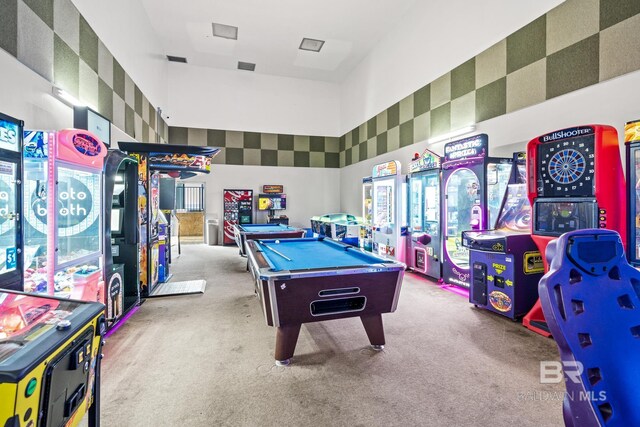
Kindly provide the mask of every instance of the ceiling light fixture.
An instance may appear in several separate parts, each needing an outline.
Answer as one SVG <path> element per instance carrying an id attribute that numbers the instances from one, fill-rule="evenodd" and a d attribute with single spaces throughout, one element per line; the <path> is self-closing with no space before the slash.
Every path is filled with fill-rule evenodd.
<path id="1" fill-rule="evenodd" d="M 255 71 L 256 64 L 255 63 L 251 63 L 239 61 L 237 67 L 240 70 L 251 71 Z"/>
<path id="2" fill-rule="evenodd" d="M 84 107 L 87 106 L 95 111 L 98 110 L 94 107 L 82 102 L 64 90 L 56 86 L 52 86 L 52 96 L 56 99 L 69 107 L 78 106 Z"/>
<path id="3" fill-rule="evenodd" d="M 453 139 L 453 138 L 465 136 L 474 132 L 476 129 L 475 125 L 471 125 L 466 127 L 455 130 L 448 133 L 444 134 L 428 139 L 427 144 L 434 144 L 445 141 Z"/>
<path id="4" fill-rule="evenodd" d="M 228 39 L 237 40 L 238 36 L 238 27 L 222 24 L 216 23 L 212 23 L 212 31 L 214 36 Z"/>
<path id="5" fill-rule="evenodd" d="M 308 38 L 304 37 L 306 38 L 303 38 L 301 43 L 298 49 L 316 52 L 320 52 L 320 51 L 323 46 L 325 42 L 326 41 L 316 39 Z"/>
<path id="6" fill-rule="evenodd" d="M 167 55 L 167 58 L 169 62 L 186 63 L 187 63 L 187 58 L 185 57 L 181 57 L 177 56 Z"/>

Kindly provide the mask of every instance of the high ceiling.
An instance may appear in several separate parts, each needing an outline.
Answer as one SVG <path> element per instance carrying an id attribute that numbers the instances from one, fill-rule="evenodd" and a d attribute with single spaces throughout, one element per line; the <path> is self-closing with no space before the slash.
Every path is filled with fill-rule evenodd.
<path id="1" fill-rule="evenodd" d="M 187 57 L 189 63 L 194 65 L 226 69 L 236 69 L 238 61 L 257 63 L 255 72 L 276 75 L 336 82 L 341 82 L 386 33 L 407 11 L 418 0 L 325 0 L 319 1 L 297 0 L 187 0 L 179 2 L 172 0 L 141 0 L 167 54 Z M 212 36 L 212 22 L 238 27 L 238 40 L 231 40 Z M 298 49 L 303 37 L 326 40 L 322 50 L 318 53 Z"/>
<path id="2" fill-rule="evenodd" d="M 257 63 L 255 72 L 266 74 L 341 83 L 384 36 L 401 24 L 402 19 L 416 10 L 424 10 L 424 1 L 433 3 L 433 19 L 449 20 L 455 23 L 455 14 L 452 4 L 457 3 L 458 9 L 462 0 L 326 0 L 319 1 L 299 0 L 186 0 L 178 2 L 174 0 L 140 0 L 143 5 L 167 55 L 186 57 L 190 64 L 221 69 L 236 70 L 238 61 Z M 238 40 L 231 40 L 212 36 L 212 22 L 238 27 Z M 319 53 L 304 51 L 298 48 L 303 37 L 327 41 Z M 503 0 L 507 2 L 530 0 Z M 511 16 L 503 16 L 506 21 Z"/>

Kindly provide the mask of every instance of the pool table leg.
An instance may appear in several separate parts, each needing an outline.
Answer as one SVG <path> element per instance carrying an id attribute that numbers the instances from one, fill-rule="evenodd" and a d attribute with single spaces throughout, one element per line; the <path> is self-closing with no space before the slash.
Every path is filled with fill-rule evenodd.
<path id="1" fill-rule="evenodd" d="M 375 314 L 377 315 L 363 316 L 360 317 L 370 342 L 373 349 L 378 351 L 384 349 L 385 339 L 382 318 L 381 314 Z"/>
<path id="2" fill-rule="evenodd" d="M 275 353 L 276 365 L 281 366 L 289 365 L 290 360 L 293 356 L 297 342 L 301 326 L 301 324 L 289 325 L 276 328 L 276 340 Z"/>

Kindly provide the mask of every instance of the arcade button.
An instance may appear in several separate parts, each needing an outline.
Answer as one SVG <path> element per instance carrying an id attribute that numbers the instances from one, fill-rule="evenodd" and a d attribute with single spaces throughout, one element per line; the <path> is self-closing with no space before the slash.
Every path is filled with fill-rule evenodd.
<path id="1" fill-rule="evenodd" d="M 31 378 L 28 383 L 25 390 L 25 397 L 29 397 L 33 395 L 36 389 L 37 383 L 37 379 L 35 378 Z"/>

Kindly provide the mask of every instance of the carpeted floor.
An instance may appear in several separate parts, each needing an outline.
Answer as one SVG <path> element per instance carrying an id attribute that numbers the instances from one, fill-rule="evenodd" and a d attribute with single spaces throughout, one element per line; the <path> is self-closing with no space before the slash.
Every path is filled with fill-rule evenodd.
<path id="1" fill-rule="evenodd" d="M 561 404 L 564 385 L 539 384 L 539 361 L 558 359 L 555 343 L 533 333 L 507 319 L 473 308 L 464 298 L 442 290 L 418 276 L 406 273 L 397 312 L 384 315 L 387 346 L 381 354 L 369 349 L 366 335 L 358 318 L 303 325 L 292 366 L 284 368 L 274 366 L 275 329 L 266 325 L 244 260 L 235 247 L 183 245 L 181 257 L 173 263 L 174 280 L 207 279 L 206 294 L 149 299 L 131 319 L 107 341 L 104 351 L 102 402 L 102 426 L 366 426 L 562 426 Z"/>

